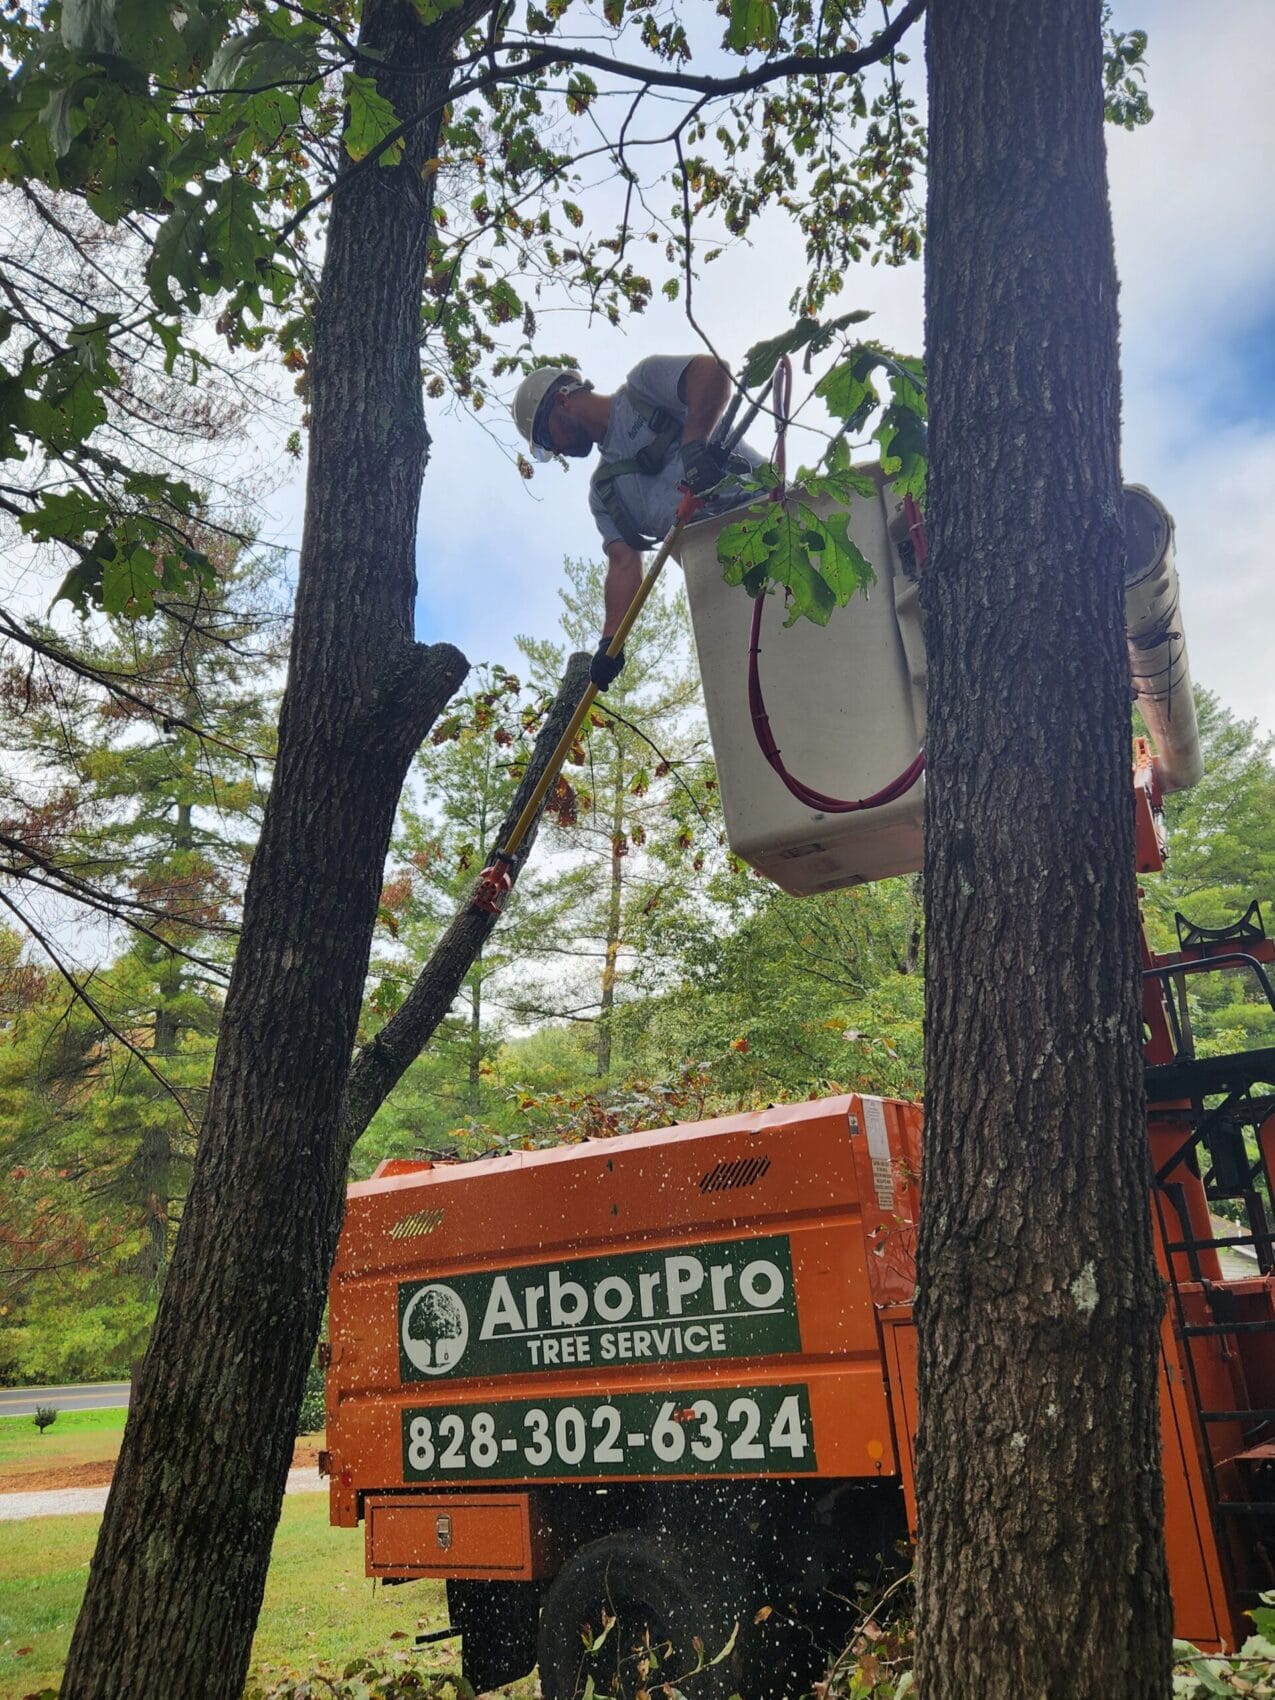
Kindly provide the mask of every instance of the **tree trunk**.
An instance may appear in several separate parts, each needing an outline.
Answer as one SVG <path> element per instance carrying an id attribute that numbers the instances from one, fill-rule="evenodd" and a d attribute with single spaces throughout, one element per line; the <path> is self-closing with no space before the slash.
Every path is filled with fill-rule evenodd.
<path id="1" fill-rule="evenodd" d="M 136 1183 L 142 1195 L 146 1238 L 136 1263 L 147 1290 L 159 1292 L 167 1264 L 169 1247 L 173 1143 L 167 1122 L 155 1122 L 143 1126 L 135 1165 Z M 182 979 L 177 958 L 173 957 L 159 972 L 159 995 L 154 1013 L 154 1036 L 152 1055 L 162 1075 L 165 1063 L 176 1056 L 180 1034 L 175 1010 Z M 165 1116 L 182 1114 L 170 1099 L 164 1105 Z"/>
<path id="2" fill-rule="evenodd" d="M 612 1056 L 612 1026 L 622 914 L 624 801 L 624 754 L 617 744 L 614 777 L 614 796 L 611 847 L 610 882 L 608 897 L 606 939 L 597 1038 L 596 1071 L 600 1079 L 610 1074 Z"/>
<path id="3" fill-rule="evenodd" d="M 482 1102 L 481 1076 L 482 1038 L 483 949 L 480 945 L 474 957 L 469 976 L 470 1000 L 470 1016 L 468 1040 L 467 1109 L 473 1123 L 477 1123 L 481 1114 Z M 485 749 L 485 770 L 477 815 L 478 843 L 486 849 L 489 843 L 487 809 L 488 787 L 491 781 L 492 745 L 488 742 Z"/>
<path id="4" fill-rule="evenodd" d="M 313 415 L 306 518 L 276 772 L 245 897 L 244 916 L 194 1176 L 66 1667 L 63 1700 L 219 1700 L 240 1695 L 344 1199 L 337 1133 L 386 852 L 401 784 L 419 741 L 467 671 L 463 656 L 447 644 L 426 648 L 413 643 L 415 526 L 426 447 L 418 363 L 421 286 L 430 224 L 439 114 L 411 130 L 400 165 L 359 170 L 345 161 L 330 214 L 312 368 Z M 367 0 L 360 39 L 383 92 L 402 113 L 441 101 L 451 45 L 473 13 L 449 13 L 447 37 L 424 27 L 404 0 Z"/>
<path id="5" fill-rule="evenodd" d="M 920 1349 L 918 1690 L 922 1700 L 1130 1700 L 1168 1695 L 1171 1618 L 1162 1549 L 1156 1354 L 1161 1298 L 1152 1251 L 1143 1102 L 1130 768 L 1129 678 L 1123 631 L 1116 292 L 1105 175 L 1100 0 L 933 0 L 929 13 L 930 134 L 927 335 L 931 412 L 930 557 L 923 581 L 930 689 L 926 814 L 927 1104 L 917 1317 Z"/>

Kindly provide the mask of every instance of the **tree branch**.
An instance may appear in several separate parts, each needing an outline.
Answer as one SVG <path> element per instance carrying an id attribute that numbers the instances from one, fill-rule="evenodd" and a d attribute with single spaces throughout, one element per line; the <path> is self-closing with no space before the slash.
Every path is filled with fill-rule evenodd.
<path id="1" fill-rule="evenodd" d="M 343 1167 L 377 1109 L 447 1015 L 472 964 L 497 923 L 498 916 L 474 910 L 466 900 L 438 942 L 401 1007 L 375 1038 L 356 1053 L 346 1083 L 338 1161 Z M 503 844 L 549 762 L 586 688 L 591 657 L 580 652 L 569 659 L 559 692 L 546 716 L 524 774 L 493 843 Z M 508 872 L 515 883 L 534 845 L 541 816 L 536 816 Z"/>
<path id="2" fill-rule="evenodd" d="M 27 842 L 0 829 L 0 849 L 11 853 L 13 861 L 0 861 L 0 869 L 8 878 L 33 884 L 102 913 L 151 939 L 170 953 L 206 970 L 224 985 L 230 974 L 227 968 L 168 939 L 138 917 L 146 915 L 164 923 L 194 932 L 210 932 L 236 937 L 239 929 L 232 924 L 191 917 L 125 894 L 116 895 L 88 881 L 41 852 Z"/>
<path id="3" fill-rule="evenodd" d="M 112 1036 L 129 1051 L 174 1102 L 193 1132 L 199 1132 L 186 1104 L 176 1089 L 158 1070 L 147 1056 L 123 1033 L 114 1025 L 84 985 L 79 983 L 64 962 L 49 938 L 21 908 L 0 891 L 0 904 L 9 911 L 40 945 L 72 992 Z"/>
<path id="4" fill-rule="evenodd" d="M 202 742 L 211 743 L 249 761 L 273 764 L 275 758 L 261 752 L 246 750 L 145 699 L 116 682 L 113 674 L 85 663 L 70 652 L 37 637 L 4 611 L 0 609 L 0 636 L 5 636 L 75 675 L 96 685 L 117 699 L 128 702 L 146 713 L 165 730 L 180 728 L 191 733 Z"/>
<path id="5" fill-rule="evenodd" d="M 441 108 L 498 84 L 566 66 L 584 66 L 647 86 L 719 98 L 749 92 L 792 76 L 850 75 L 891 56 L 902 37 L 925 10 L 926 0 L 909 0 L 891 24 L 867 46 L 853 52 L 824 55 L 791 54 L 733 77 L 719 78 L 665 70 L 614 59 L 588 49 L 556 49 L 528 50 L 527 42 L 501 42 L 504 52 L 525 52 L 527 56 L 518 62 L 493 65 L 488 45 L 470 59 L 456 58 L 456 67 L 477 62 L 489 63 L 488 71 L 451 86 L 443 97 L 413 112 L 319 194 L 307 201 L 278 231 L 275 244 L 282 244 L 315 208 L 351 182 L 359 173 L 375 168 L 382 155 L 401 144 L 406 137 Z"/>

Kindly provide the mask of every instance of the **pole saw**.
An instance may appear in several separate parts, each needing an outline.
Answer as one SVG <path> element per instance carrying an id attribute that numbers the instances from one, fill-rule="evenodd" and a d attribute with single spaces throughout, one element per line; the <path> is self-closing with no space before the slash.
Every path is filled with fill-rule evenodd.
<path id="1" fill-rule="evenodd" d="M 559 773 L 597 696 L 598 688 L 591 681 L 550 759 L 505 842 L 480 874 L 469 908 L 480 914 L 500 914 L 512 889 L 512 871 L 517 852 Z M 703 507 L 702 498 L 683 485 L 683 494 L 672 525 L 640 583 L 605 652 L 612 659 L 621 653 L 626 639 L 684 531 Z M 742 423 L 732 429 L 745 392 L 740 385 L 709 441 L 720 446 L 726 458 L 733 452 L 767 400 L 771 387 L 770 381 L 746 410 Z"/>

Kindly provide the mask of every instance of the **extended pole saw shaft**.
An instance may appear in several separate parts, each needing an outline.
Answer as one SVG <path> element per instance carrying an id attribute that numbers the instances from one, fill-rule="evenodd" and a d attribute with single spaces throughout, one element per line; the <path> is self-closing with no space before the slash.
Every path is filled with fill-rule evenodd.
<path id="1" fill-rule="evenodd" d="M 555 781 L 599 692 L 591 681 L 551 757 L 506 840 L 480 875 L 470 907 L 481 913 L 499 914 L 512 888 L 511 868 L 518 850 L 544 800 Z M 627 636 L 668 561 L 700 505 L 697 498 L 687 490 L 675 518 L 608 645 L 606 654 L 613 659 L 622 651 Z M 769 386 L 750 407 L 743 422 L 722 445 L 727 456 L 733 451 L 764 402 Z M 728 430 L 740 400 L 739 393 L 714 437 L 720 437 Z"/>
<path id="2" fill-rule="evenodd" d="M 545 797 L 558 778 L 561 769 L 598 694 L 598 687 L 591 681 L 544 771 L 523 808 L 506 841 L 480 876 L 470 907 L 485 913 L 499 913 L 512 887 L 510 869 L 518 850 Z M 614 659 L 623 648 L 625 640 L 693 513 L 683 515 L 680 507 L 679 516 L 661 544 L 652 564 L 643 577 L 607 648 L 606 654 Z"/>

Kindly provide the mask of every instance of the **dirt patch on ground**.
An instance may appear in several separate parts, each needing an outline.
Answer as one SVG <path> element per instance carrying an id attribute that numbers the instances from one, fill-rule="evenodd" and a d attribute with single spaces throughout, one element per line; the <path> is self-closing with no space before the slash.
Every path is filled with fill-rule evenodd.
<path id="1" fill-rule="evenodd" d="M 0 1492 L 31 1492 L 74 1487 L 89 1487 L 107 1484 L 112 1480 L 113 1460 L 95 1460 L 81 1463 L 45 1466 L 38 1463 L 11 1465 L 0 1471 Z"/>
<path id="2" fill-rule="evenodd" d="M 115 1461 L 107 1459 L 81 1463 L 45 1466 L 37 1461 L 26 1464 L 13 1464 L 0 1469 L 0 1492 L 36 1492 L 68 1488 L 83 1488 L 110 1484 Z M 295 1444 L 292 1467 L 317 1470 L 319 1447 L 316 1441 L 306 1440 Z"/>

